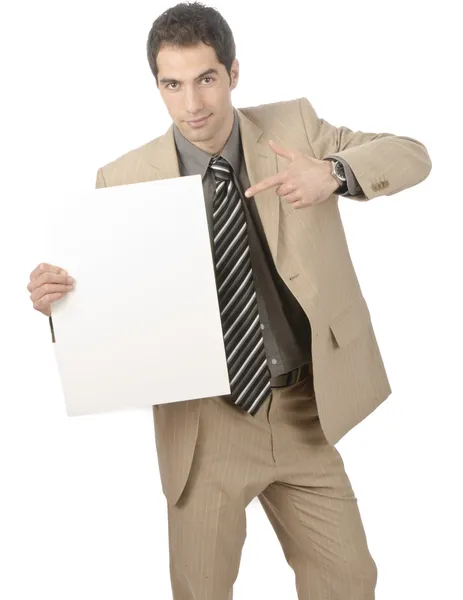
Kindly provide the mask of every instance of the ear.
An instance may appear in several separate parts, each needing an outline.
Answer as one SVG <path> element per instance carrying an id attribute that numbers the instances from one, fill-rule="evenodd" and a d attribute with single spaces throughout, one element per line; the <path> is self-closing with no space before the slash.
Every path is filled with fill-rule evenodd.
<path id="1" fill-rule="evenodd" d="M 230 74 L 231 80 L 231 90 L 235 89 L 238 83 L 239 77 L 239 63 L 237 59 L 235 58 L 231 66 Z"/>

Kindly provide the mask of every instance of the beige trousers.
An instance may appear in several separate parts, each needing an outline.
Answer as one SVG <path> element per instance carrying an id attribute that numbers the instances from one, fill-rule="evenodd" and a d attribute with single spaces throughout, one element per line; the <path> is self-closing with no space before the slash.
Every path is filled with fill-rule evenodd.
<path id="1" fill-rule="evenodd" d="M 299 600 L 373 600 L 377 577 L 377 567 L 369 551 L 356 499 L 339 452 L 326 441 L 319 422 L 311 374 L 307 379 L 285 388 L 274 388 L 271 395 L 254 417 L 219 397 L 201 399 L 199 433 L 190 475 L 182 495 L 176 505 L 168 505 L 168 520 L 171 580 L 174 600 L 232 600 L 232 588 L 238 574 L 242 549 L 246 535 L 246 506 L 257 496 L 278 537 L 287 561 L 294 571 Z M 265 547 L 255 559 L 265 561 Z"/>

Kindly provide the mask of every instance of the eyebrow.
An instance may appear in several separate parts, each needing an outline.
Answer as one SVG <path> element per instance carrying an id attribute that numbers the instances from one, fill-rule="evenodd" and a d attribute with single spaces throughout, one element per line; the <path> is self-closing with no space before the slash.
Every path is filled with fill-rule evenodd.
<path id="1" fill-rule="evenodd" d="M 195 78 L 195 81 L 203 78 L 208 75 L 213 74 L 218 75 L 218 71 L 214 68 L 210 68 L 203 72 Z M 168 78 L 164 77 L 159 80 L 159 83 L 183 83 L 178 80 L 172 78 Z"/>

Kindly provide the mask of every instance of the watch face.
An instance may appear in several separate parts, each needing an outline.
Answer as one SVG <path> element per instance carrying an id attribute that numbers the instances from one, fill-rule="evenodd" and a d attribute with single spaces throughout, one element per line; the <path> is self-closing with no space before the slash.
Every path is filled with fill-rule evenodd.
<path id="1" fill-rule="evenodd" d="M 346 177 L 343 165 L 341 165 L 343 164 L 339 161 L 335 163 L 335 172 L 336 174 L 341 180 L 346 181 Z"/>

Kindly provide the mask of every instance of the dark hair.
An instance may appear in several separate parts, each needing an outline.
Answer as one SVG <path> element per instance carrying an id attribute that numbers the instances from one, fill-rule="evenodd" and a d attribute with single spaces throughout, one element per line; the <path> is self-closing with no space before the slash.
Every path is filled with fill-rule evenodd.
<path id="1" fill-rule="evenodd" d="M 214 49 L 219 62 L 223 64 L 230 76 L 231 66 L 236 54 L 235 44 L 232 32 L 226 21 L 216 9 L 204 5 L 198 2 L 182 3 L 168 9 L 155 20 L 149 33 L 147 44 L 147 55 L 150 68 L 158 84 L 158 71 L 156 59 L 159 51 L 163 44 L 184 47 L 193 46 L 202 42 L 208 45 Z"/>

